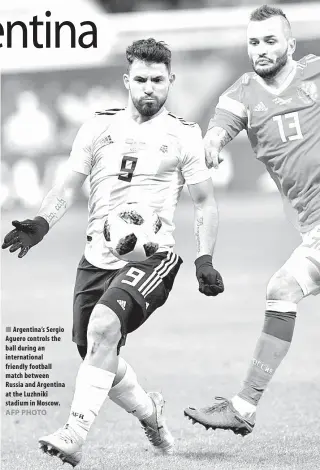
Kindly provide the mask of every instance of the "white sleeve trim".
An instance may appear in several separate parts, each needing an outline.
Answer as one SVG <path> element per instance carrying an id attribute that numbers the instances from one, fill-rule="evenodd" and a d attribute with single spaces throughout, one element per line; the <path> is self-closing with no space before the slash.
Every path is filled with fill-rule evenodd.
<path id="1" fill-rule="evenodd" d="M 241 118 L 247 118 L 247 110 L 244 104 L 225 95 L 221 96 L 217 105 L 217 108 L 223 109 L 232 113 L 237 116 Z"/>

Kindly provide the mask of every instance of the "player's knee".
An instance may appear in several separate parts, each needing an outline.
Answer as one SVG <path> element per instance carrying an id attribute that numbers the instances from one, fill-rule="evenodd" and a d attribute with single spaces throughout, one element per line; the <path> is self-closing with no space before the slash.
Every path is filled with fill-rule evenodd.
<path id="1" fill-rule="evenodd" d="M 292 276 L 288 272 L 284 270 L 280 270 L 272 276 L 268 284 L 267 289 L 267 295 L 266 293 L 267 300 L 280 300 L 289 301 L 297 303 L 303 298 L 303 293 L 301 288 L 296 279 Z"/>
<path id="2" fill-rule="evenodd" d="M 121 327 L 119 319 L 115 313 L 108 307 L 102 304 L 97 304 L 94 309 L 92 313 L 90 321 L 88 327 L 88 341 L 93 342 L 96 344 L 102 344 L 110 346 L 117 345 L 121 337 Z"/>

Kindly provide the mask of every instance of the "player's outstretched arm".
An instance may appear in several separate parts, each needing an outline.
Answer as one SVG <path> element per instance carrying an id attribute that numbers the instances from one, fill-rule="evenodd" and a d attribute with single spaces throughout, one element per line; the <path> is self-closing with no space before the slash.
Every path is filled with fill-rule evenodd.
<path id="1" fill-rule="evenodd" d="M 14 252 L 20 249 L 18 257 L 21 258 L 27 254 L 30 249 L 41 241 L 48 232 L 51 227 L 61 218 L 72 204 L 79 189 L 85 181 L 86 175 L 68 169 L 63 176 L 47 195 L 43 201 L 40 209 L 37 215 L 34 219 L 29 219 L 22 221 L 13 220 L 12 224 L 15 228 L 6 235 L 2 247 L 4 249 L 9 248 L 9 252 Z"/>
<path id="2" fill-rule="evenodd" d="M 199 284 L 199 291 L 208 296 L 215 296 L 223 292 L 224 288 L 222 278 L 219 272 L 213 268 L 212 261 L 212 257 L 217 236 L 219 218 L 218 217 L 218 211 L 214 195 L 212 179 L 210 178 L 202 182 L 194 184 L 189 184 L 188 188 L 195 207 L 194 230 L 197 249 L 197 257 L 195 261 L 196 269 L 196 274 Z"/>
<path id="3" fill-rule="evenodd" d="M 211 129 L 209 124 L 209 128 L 204 138 L 205 154 L 206 164 L 209 169 L 213 168 L 217 169 L 219 165 L 223 160 L 221 155 L 221 151 L 225 145 L 226 145 L 233 139 L 226 130 L 215 125 Z"/>
<path id="4" fill-rule="evenodd" d="M 79 190 L 85 181 L 87 175 L 73 170 L 68 170 L 51 190 L 44 199 L 37 215 L 45 219 L 47 222 L 50 228 L 57 222 L 60 220 L 73 203 Z"/>

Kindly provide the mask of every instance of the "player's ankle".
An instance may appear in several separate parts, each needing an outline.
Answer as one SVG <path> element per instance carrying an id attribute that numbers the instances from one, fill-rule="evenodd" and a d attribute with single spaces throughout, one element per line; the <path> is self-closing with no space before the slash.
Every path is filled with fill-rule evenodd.
<path id="1" fill-rule="evenodd" d="M 237 395 L 235 395 L 231 400 L 233 407 L 238 411 L 240 415 L 246 418 L 249 418 L 253 417 L 256 411 L 257 406 L 251 403 L 245 399 Z"/>
<path id="2" fill-rule="evenodd" d="M 89 429 L 90 428 L 82 423 L 82 422 L 75 419 L 70 420 L 70 418 L 67 423 L 67 424 L 72 430 L 81 440 L 85 441 L 87 437 Z"/>
<path id="3" fill-rule="evenodd" d="M 153 403 L 150 397 L 147 398 L 149 399 L 142 404 L 138 405 L 136 409 L 134 411 L 130 412 L 140 420 L 140 421 L 145 420 L 153 416 L 155 412 L 155 408 Z"/>

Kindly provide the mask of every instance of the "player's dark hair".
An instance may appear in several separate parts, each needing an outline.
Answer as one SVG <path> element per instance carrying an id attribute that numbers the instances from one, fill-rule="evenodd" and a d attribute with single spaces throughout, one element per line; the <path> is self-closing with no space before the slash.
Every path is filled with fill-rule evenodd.
<path id="1" fill-rule="evenodd" d="M 264 5 L 261 6 L 257 8 L 251 13 L 250 18 L 251 21 L 262 21 L 275 16 L 279 16 L 284 18 L 287 22 L 289 24 L 290 24 L 287 18 L 282 9 L 264 4 Z"/>
<path id="2" fill-rule="evenodd" d="M 151 38 L 134 41 L 126 50 L 126 56 L 128 63 L 129 69 L 135 59 L 151 63 L 164 63 L 169 71 L 171 70 L 171 52 L 167 45 L 162 41 L 157 41 Z"/>
<path id="3" fill-rule="evenodd" d="M 261 21 L 266 20 L 272 17 L 278 17 L 282 18 L 285 27 L 285 31 L 287 38 L 291 36 L 292 32 L 291 31 L 291 25 L 282 9 L 264 4 L 253 11 L 250 16 L 250 21 Z"/>

